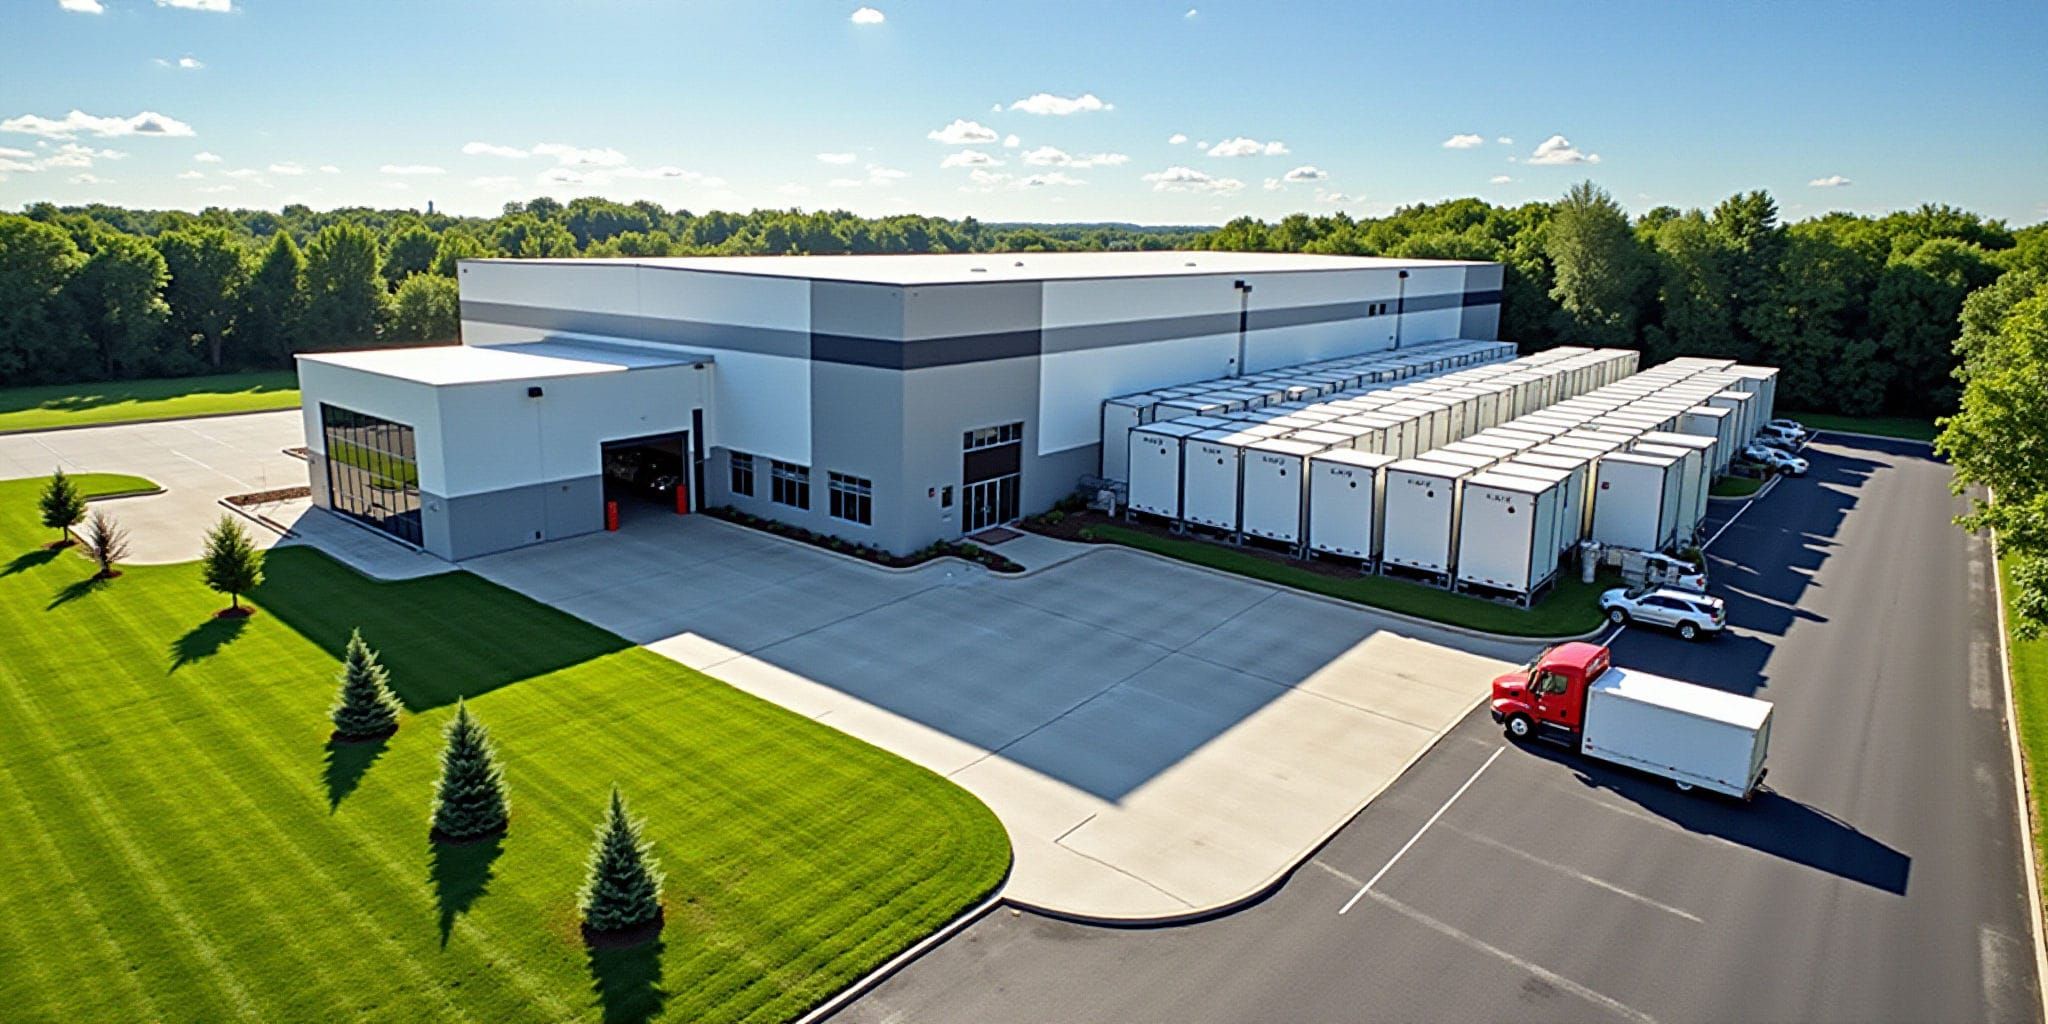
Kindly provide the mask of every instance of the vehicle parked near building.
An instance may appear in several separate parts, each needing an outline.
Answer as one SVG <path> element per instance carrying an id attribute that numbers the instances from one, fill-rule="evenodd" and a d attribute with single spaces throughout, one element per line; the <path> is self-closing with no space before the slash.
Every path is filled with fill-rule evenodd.
<path id="1" fill-rule="evenodd" d="M 1599 602 L 1602 612 L 1615 624 L 1643 623 L 1672 629 L 1683 639 L 1690 640 L 1721 632 L 1726 626 L 1726 606 L 1719 598 L 1669 587 L 1645 586 L 1641 587 L 1611 589 L 1601 595 Z"/>
<path id="2" fill-rule="evenodd" d="M 1784 450 L 1761 443 L 1754 443 L 1743 450 L 1743 458 L 1763 466 L 1767 469 L 1784 475 L 1803 476 L 1809 471 L 1808 460 Z"/>
<path id="3" fill-rule="evenodd" d="M 1805 440 L 1805 434 L 1788 429 L 1775 428 L 1767 424 L 1758 429 L 1755 442 L 1788 451 L 1797 449 Z"/>
<path id="4" fill-rule="evenodd" d="M 1526 665 L 1493 681 L 1490 713 L 1513 740 L 1544 739 L 1559 742 L 1586 755 L 1670 779 L 1682 790 L 1702 789 L 1750 800 L 1767 773 L 1766 763 L 1773 703 L 1635 670 L 1612 666 L 1609 647 L 1574 641 L 1548 648 Z"/>
<path id="5" fill-rule="evenodd" d="M 1777 418 L 1767 422 L 1763 427 L 1781 432 L 1787 432 L 1797 436 L 1800 440 L 1804 440 L 1812 436 L 1812 432 L 1798 421 L 1786 418 Z"/>

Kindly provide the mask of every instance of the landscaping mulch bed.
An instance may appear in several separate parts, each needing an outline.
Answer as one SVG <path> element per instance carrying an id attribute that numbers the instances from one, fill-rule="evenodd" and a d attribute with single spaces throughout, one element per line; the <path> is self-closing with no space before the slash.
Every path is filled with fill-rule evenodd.
<path id="1" fill-rule="evenodd" d="M 877 565 L 893 568 L 908 568 L 923 564 L 936 558 L 950 556 L 973 562 L 999 574 L 1023 572 L 1023 565 L 976 544 L 946 541 L 936 542 L 908 556 L 894 554 L 871 546 L 850 543 L 845 540 L 740 511 L 729 506 L 717 506 L 702 510 L 704 514 L 729 522 L 852 556 Z"/>
<path id="2" fill-rule="evenodd" d="M 224 499 L 230 504 L 243 507 L 273 503 L 310 497 L 310 485 L 283 488 L 230 496 Z"/>
<path id="3" fill-rule="evenodd" d="M 242 606 L 222 609 L 214 613 L 213 618 L 223 620 L 246 619 L 256 615 L 256 610 L 250 606 Z"/>

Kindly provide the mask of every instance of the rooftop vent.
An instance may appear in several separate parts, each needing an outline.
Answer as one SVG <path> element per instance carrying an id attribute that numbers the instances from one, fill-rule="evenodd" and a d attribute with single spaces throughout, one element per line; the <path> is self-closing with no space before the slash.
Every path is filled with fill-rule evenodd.
<path id="1" fill-rule="evenodd" d="M 969 271 L 976 273 L 986 273 L 987 269 L 983 267 L 972 267 Z"/>
<path id="2" fill-rule="evenodd" d="M 1189 267 L 1195 267 L 1197 264 L 1193 261 L 1188 261 L 1184 263 L 1184 266 Z"/>

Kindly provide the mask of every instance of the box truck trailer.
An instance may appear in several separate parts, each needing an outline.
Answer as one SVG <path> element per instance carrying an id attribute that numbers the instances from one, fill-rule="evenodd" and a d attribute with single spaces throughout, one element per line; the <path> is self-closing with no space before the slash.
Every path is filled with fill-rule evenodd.
<path id="1" fill-rule="evenodd" d="M 1668 448 L 1688 449 L 1698 453 L 1700 478 L 1690 516 L 1695 525 L 1704 519 L 1713 481 L 1718 474 L 1716 463 L 1719 447 L 1718 441 L 1713 438 L 1681 432 L 1651 432 L 1642 436 L 1639 443 Z"/>
<path id="2" fill-rule="evenodd" d="M 1129 431 L 1129 477 L 1126 505 L 1129 510 L 1163 517 L 1178 523 L 1181 517 L 1182 475 L 1182 445 L 1187 438 L 1222 425 L 1224 421 L 1202 417 L 1151 423 Z"/>
<path id="3" fill-rule="evenodd" d="M 1565 483 L 1562 476 L 1546 480 L 1487 470 L 1464 478 L 1456 548 L 1455 580 L 1459 590 L 1487 590 L 1511 597 L 1525 605 L 1555 579 L 1560 551 L 1558 540 Z"/>
<path id="4" fill-rule="evenodd" d="M 1524 452 L 1503 464 L 1503 468 L 1510 466 L 1527 466 L 1565 473 L 1569 476 L 1564 505 L 1566 529 L 1560 542 L 1569 547 L 1574 547 L 1587 536 L 1590 529 L 1591 483 L 1596 456 L 1561 446 L 1545 445 Z"/>
<path id="5" fill-rule="evenodd" d="M 1765 778 L 1773 706 L 1770 702 L 1612 665 L 1611 652 L 1604 646 L 1575 641 L 1551 647 L 1518 670 L 1493 680 L 1490 713 L 1514 740 L 1546 739 L 1562 743 L 1586 755 L 1672 780 L 1680 790 L 1704 789 L 1749 801 Z"/>
<path id="6" fill-rule="evenodd" d="M 1308 457 L 1307 547 L 1312 552 L 1358 559 L 1370 570 L 1380 557 L 1383 517 L 1384 469 L 1399 460 L 1390 455 L 1356 450 L 1336 449 L 1316 453 Z"/>
<path id="7" fill-rule="evenodd" d="M 1385 467 L 1383 528 L 1380 563 L 1382 569 L 1395 568 L 1421 574 L 1449 585 L 1455 565 L 1461 482 L 1475 471 L 1471 467 L 1416 458 L 1398 461 Z"/>
<path id="8" fill-rule="evenodd" d="M 1182 444 L 1182 497 L 1180 518 L 1184 522 L 1235 533 L 1238 529 L 1241 460 L 1243 447 L 1259 440 L 1256 436 L 1225 428 L 1205 431 L 1187 437 Z"/>
<path id="9" fill-rule="evenodd" d="M 1725 473 L 1736 451 L 1734 443 L 1734 423 L 1729 408 L 1701 405 L 1689 409 L 1680 419 L 1679 432 L 1713 438 L 1716 442 L 1716 474 Z"/>
<path id="10" fill-rule="evenodd" d="M 1618 452 L 1600 456 L 1595 469 L 1594 500 L 1590 538 L 1605 546 L 1648 551 L 1661 551 L 1676 543 L 1680 510 L 1679 503 L 1683 464 L 1681 459 L 1636 452 Z"/>
<path id="11" fill-rule="evenodd" d="M 1711 484 L 1711 472 L 1706 463 L 1706 453 L 1693 448 L 1658 444 L 1639 439 L 1628 451 L 1676 459 L 1680 461 L 1678 501 L 1676 515 L 1676 535 L 1679 541 L 1689 542 L 1695 539 L 1696 532 L 1706 510 L 1707 493 Z"/>
<path id="12" fill-rule="evenodd" d="M 1242 455 L 1241 507 L 1240 524 L 1242 533 L 1296 546 L 1302 542 L 1309 457 L 1332 446 L 1296 439 L 1262 439 L 1245 446 Z"/>

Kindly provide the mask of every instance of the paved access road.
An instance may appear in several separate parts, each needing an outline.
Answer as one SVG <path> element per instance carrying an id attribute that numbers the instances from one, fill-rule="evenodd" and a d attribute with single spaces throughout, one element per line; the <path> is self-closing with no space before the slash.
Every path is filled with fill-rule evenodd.
<path id="1" fill-rule="evenodd" d="M 1482 711 L 1475 713 L 1263 903 L 1207 923 L 1155 930 L 1096 929 L 998 909 L 839 1014 L 850 1021 L 1645 1020 L 2037 1021 L 2040 1007 L 2000 690 L 1988 546 L 1953 529 L 1947 470 L 1912 444 L 1826 438 L 1808 450 L 1812 476 L 1787 482 L 1735 521 L 1710 551 L 1716 590 L 1730 601 L 1733 634 L 1695 646 L 1636 627 L 1615 639 L 1619 661 L 1776 701 L 1769 791 L 1751 806 L 1692 794 L 1553 749 L 1508 747 Z"/>

